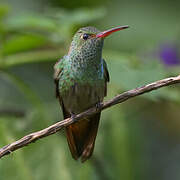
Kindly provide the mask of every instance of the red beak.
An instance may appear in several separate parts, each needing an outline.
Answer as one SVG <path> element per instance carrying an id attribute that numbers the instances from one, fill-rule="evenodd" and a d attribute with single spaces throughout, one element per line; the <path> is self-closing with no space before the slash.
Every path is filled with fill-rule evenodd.
<path id="1" fill-rule="evenodd" d="M 108 36 L 112 33 L 118 31 L 128 28 L 130 26 L 120 26 L 113 28 L 99 33 L 95 36 L 98 38 L 107 37 Z"/>

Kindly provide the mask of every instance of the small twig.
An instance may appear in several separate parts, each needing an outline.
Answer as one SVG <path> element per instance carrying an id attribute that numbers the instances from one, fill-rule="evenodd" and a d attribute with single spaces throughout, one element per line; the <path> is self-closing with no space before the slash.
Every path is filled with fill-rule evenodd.
<path id="1" fill-rule="evenodd" d="M 86 117 L 96 113 L 112 106 L 116 104 L 121 103 L 133 97 L 143 94 L 162 87 L 167 86 L 178 83 L 180 83 L 180 75 L 176 77 L 172 77 L 157 81 L 147 85 L 128 91 L 123 93 L 116 96 L 112 99 L 106 102 L 102 103 L 101 103 L 99 108 L 95 107 L 91 108 L 86 111 L 74 116 L 73 118 L 68 118 L 62 121 L 60 121 L 44 129 L 30 134 L 25 136 L 17 141 L 5 146 L 0 149 L 0 158 L 6 155 L 31 143 L 37 140 L 55 133 L 65 127 L 75 122 L 80 120 L 84 117 Z"/>
<path id="2" fill-rule="evenodd" d="M 9 116 L 20 117 L 20 118 L 25 116 L 25 112 L 23 110 L 19 110 L 14 108 L 3 108 L 1 109 L 0 110 L 0 116 Z"/>

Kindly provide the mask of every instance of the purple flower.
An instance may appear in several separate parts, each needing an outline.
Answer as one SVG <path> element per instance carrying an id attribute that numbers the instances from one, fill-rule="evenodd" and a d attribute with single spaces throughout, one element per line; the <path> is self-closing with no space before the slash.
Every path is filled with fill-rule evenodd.
<path id="1" fill-rule="evenodd" d="M 177 46 L 174 44 L 172 44 L 168 43 L 170 44 L 165 44 L 160 47 L 159 54 L 160 59 L 164 64 L 168 66 L 172 66 L 179 65 L 180 63 L 180 56 Z"/>

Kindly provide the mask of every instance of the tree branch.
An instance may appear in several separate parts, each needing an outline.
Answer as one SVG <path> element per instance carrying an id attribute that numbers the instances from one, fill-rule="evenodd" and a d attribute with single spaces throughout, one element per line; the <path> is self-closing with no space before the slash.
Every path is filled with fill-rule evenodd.
<path id="1" fill-rule="evenodd" d="M 25 136 L 17 141 L 5 146 L 0 149 L 0 158 L 4 156 L 31 143 L 36 141 L 37 140 L 55 133 L 65 127 L 75 122 L 80 120 L 84 117 L 86 117 L 96 113 L 100 111 L 110 107 L 116 104 L 121 103 L 129 99 L 142 94 L 158 89 L 162 87 L 167 86 L 178 83 L 180 83 L 180 74 L 179 76 L 167 78 L 162 80 L 157 81 L 147 85 L 125 92 L 116 96 L 112 99 L 106 102 L 100 104 L 99 108 L 95 107 L 91 108 L 77 115 L 76 115 L 72 118 L 68 118 L 62 121 L 60 121 L 44 129 L 30 134 Z"/>

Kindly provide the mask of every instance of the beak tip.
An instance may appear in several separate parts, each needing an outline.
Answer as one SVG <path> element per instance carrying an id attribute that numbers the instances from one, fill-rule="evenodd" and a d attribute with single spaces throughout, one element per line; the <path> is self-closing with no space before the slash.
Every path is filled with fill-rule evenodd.
<path id="1" fill-rule="evenodd" d="M 123 29 L 129 28 L 130 26 L 129 25 L 125 25 L 124 27 L 123 25 Z"/>
<path id="2" fill-rule="evenodd" d="M 119 31 L 130 27 L 127 25 L 124 26 L 119 26 L 105 31 L 101 32 L 96 35 L 97 38 L 101 37 L 105 37 L 109 35 L 114 32 Z"/>

